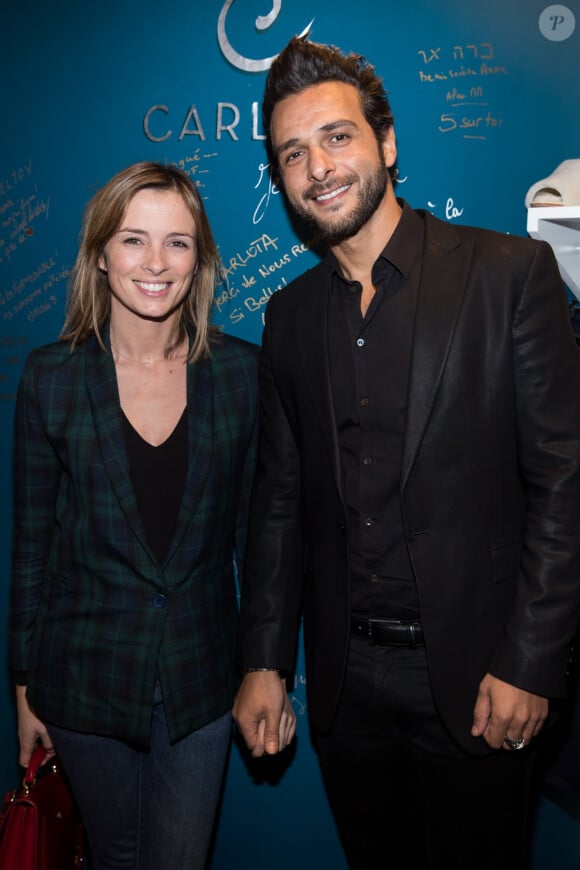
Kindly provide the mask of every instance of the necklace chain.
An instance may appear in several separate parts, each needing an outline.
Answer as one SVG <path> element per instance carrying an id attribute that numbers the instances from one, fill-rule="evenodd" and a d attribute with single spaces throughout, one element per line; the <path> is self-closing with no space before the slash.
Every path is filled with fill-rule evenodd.
<path id="1" fill-rule="evenodd" d="M 130 361 L 138 364 L 147 368 L 149 368 L 164 362 L 173 362 L 177 360 L 184 359 L 187 355 L 187 353 L 177 354 L 172 355 L 158 359 L 149 359 L 151 358 L 141 359 L 135 358 L 119 350 L 111 345 L 111 349 L 113 352 L 114 356 L 121 357 Z"/>

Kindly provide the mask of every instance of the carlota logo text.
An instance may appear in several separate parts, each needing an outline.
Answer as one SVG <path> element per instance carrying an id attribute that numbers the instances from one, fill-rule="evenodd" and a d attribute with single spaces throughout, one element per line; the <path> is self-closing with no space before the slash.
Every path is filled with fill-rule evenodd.
<path id="1" fill-rule="evenodd" d="M 195 104 L 189 106 L 180 120 L 178 129 L 174 130 L 170 117 L 170 108 L 160 103 L 148 108 L 143 120 L 143 129 L 146 137 L 152 142 L 164 142 L 176 135 L 178 140 L 191 135 L 198 137 L 199 141 L 206 141 L 206 132 Z M 218 42 L 223 55 L 230 64 L 243 71 L 259 73 L 268 70 L 276 55 L 264 58 L 247 58 L 235 50 L 228 37 L 226 26 L 228 12 L 235 0 L 226 0 L 220 12 L 217 27 Z M 215 139 L 219 140 L 225 135 L 234 140 L 239 140 L 237 129 L 241 116 L 238 106 L 230 102 L 217 102 L 215 119 Z M 271 12 L 265 16 L 258 16 L 254 23 L 256 30 L 263 31 L 272 26 L 279 16 L 282 6 L 282 0 L 273 0 Z M 255 100 L 251 105 L 251 140 L 262 140 L 266 137 L 259 131 L 259 103 Z M 308 35 L 313 22 L 313 18 L 298 36 Z"/>

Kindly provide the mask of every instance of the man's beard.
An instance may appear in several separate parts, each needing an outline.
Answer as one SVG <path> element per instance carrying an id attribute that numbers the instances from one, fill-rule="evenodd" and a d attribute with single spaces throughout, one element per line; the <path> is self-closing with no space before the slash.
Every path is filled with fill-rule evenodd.
<path id="1" fill-rule="evenodd" d="M 388 183 L 388 170 L 380 151 L 380 165 L 372 175 L 367 178 L 360 188 L 358 194 L 358 201 L 355 208 L 347 214 L 338 216 L 333 222 L 329 213 L 326 217 L 317 217 L 301 202 L 291 204 L 299 217 L 315 230 L 317 239 L 324 241 L 332 245 L 337 244 L 357 234 L 362 227 L 367 223 L 379 206 L 385 195 Z M 313 199 L 330 189 L 334 189 L 343 185 L 355 183 L 360 180 L 358 176 L 354 175 L 339 179 L 333 179 L 332 185 L 314 184 L 303 195 L 304 200 Z"/>

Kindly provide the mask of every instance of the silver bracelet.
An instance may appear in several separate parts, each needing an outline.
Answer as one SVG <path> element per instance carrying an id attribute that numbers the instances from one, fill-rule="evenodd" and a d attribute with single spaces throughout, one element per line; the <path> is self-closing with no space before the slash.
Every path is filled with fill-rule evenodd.
<path id="1" fill-rule="evenodd" d="M 242 674 L 251 673 L 276 671 L 280 670 L 276 667 L 250 667 L 242 669 Z"/>

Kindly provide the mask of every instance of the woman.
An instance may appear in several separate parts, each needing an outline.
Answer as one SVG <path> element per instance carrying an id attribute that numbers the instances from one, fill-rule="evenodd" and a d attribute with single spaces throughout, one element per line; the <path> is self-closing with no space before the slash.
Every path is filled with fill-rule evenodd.
<path id="1" fill-rule="evenodd" d="M 186 174 L 172 167 L 144 161 L 116 174 L 89 202 L 61 341 L 32 351 L 25 364 L 16 405 L 14 449 L 14 563 L 11 596 L 11 667 L 16 683 L 21 765 L 25 765 L 37 740 L 59 754 L 84 818 L 94 868 L 191 870 L 204 867 L 229 744 L 232 702 L 237 683 L 235 664 L 237 609 L 233 554 L 241 573 L 247 501 L 253 466 L 256 417 L 257 346 L 220 334 L 209 322 L 219 265 L 218 254 L 199 193 Z"/>

